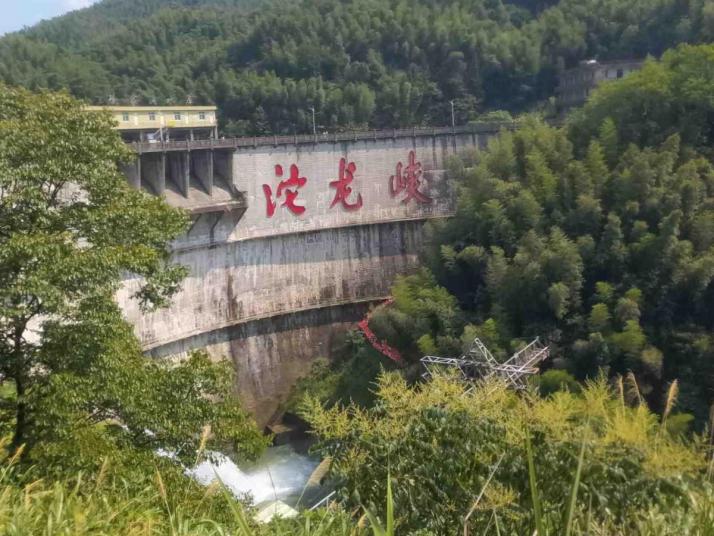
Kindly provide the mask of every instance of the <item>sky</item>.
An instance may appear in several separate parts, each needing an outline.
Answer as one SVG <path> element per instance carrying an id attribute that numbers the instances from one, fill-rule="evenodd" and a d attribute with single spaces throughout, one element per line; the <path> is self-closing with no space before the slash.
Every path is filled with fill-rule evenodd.
<path id="1" fill-rule="evenodd" d="M 0 35 L 9 32 L 19 30 L 26 26 L 30 26 L 44 19 L 48 19 L 62 14 L 72 10 L 79 9 L 91 5 L 95 0 L 0 0 Z"/>

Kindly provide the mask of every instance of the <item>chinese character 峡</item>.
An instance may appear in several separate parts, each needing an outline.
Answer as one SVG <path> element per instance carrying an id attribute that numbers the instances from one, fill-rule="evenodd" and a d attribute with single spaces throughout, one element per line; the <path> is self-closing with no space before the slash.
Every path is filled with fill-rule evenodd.
<path id="1" fill-rule="evenodd" d="M 410 151 L 407 165 L 403 166 L 402 162 L 397 163 L 396 174 L 391 176 L 389 184 L 390 194 L 394 197 L 404 191 L 406 195 L 402 201 L 403 204 L 406 204 L 412 199 L 421 204 L 430 204 L 434 200 L 419 190 L 421 184 L 422 168 L 421 163 L 416 161 L 416 156 L 415 151 Z"/>
<path id="2" fill-rule="evenodd" d="M 285 200 L 282 205 L 288 208 L 294 215 L 300 215 L 304 213 L 306 209 L 304 206 L 296 205 L 295 201 L 299 193 L 297 190 L 302 187 L 307 183 L 307 178 L 299 176 L 299 169 L 297 165 L 293 164 L 290 168 L 290 177 L 280 181 L 275 195 L 276 199 L 281 197 L 285 189 Z M 262 186 L 266 199 L 266 211 L 268 217 L 272 217 L 275 212 L 277 204 L 273 199 L 272 190 L 269 184 L 263 184 Z M 281 165 L 275 165 L 275 177 L 282 178 L 283 174 L 283 169 Z"/>
<path id="3" fill-rule="evenodd" d="M 353 203 L 348 203 L 348 197 L 352 194 L 352 189 L 349 185 L 353 180 L 357 165 L 353 162 L 347 163 L 345 158 L 341 158 L 339 166 L 339 175 L 338 180 L 330 182 L 330 186 L 336 189 L 335 196 L 329 208 L 334 207 L 339 201 L 346 210 L 359 210 L 362 206 L 362 199 L 361 194 L 357 194 L 357 200 Z"/>

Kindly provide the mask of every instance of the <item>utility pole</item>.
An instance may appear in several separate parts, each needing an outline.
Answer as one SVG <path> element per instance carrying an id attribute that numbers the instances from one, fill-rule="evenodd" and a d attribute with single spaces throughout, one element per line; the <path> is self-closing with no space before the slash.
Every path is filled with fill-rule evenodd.
<path id="1" fill-rule="evenodd" d="M 454 100 L 450 100 L 451 110 L 451 117 L 452 129 L 455 129 L 455 115 L 454 104 Z"/>
<path id="2" fill-rule="evenodd" d="M 313 135 L 316 136 L 316 127 L 315 114 L 315 110 L 314 106 L 310 108 L 310 109 L 312 113 L 312 119 Z"/>

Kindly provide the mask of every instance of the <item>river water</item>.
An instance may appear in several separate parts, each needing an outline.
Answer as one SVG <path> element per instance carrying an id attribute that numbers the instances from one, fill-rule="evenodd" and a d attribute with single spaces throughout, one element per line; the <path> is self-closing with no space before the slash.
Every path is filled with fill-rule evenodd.
<path id="1" fill-rule="evenodd" d="M 312 506 L 329 492 L 320 486 L 305 489 L 306 484 L 310 476 L 319 463 L 319 459 L 306 453 L 306 444 L 294 443 L 270 447 L 265 452 L 261 458 L 254 462 L 237 465 L 226 456 L 218 454 L 217 464 L 205 461 L 189 472 L 200 483 L 207 485 L 217 477 L 240 499 L 250 497 L 255 505 L 259 506 L 274 501 L 281 501 L 292 507 L 304 508 Z M 299 505 L 297 504 L 301 494 L 303 495 Z"/>

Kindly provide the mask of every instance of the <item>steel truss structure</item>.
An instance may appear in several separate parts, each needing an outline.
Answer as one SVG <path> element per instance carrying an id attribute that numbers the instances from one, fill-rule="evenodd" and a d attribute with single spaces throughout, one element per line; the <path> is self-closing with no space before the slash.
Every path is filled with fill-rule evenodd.
<path id="1" fill-rule="evenodd" d="M 441 367 L 456 368 L 465 381 L 472 381 L 476 379 L 498 377 L 514 389 L 525 389 L 527 377 L 538 373 L 540 364 L 549 357 L 549 347 L 540 342 L 539 338 L 534 339 L 531 343 L 512 355 L 509 359 L 501 363 L 490 352 L 480 339 L 476 338 L 467 353 L 458 358 L 454 358 L 434 356 L 425 356 L 420 360 L 426 370 L 422 376 L 428 380 Z"/>

